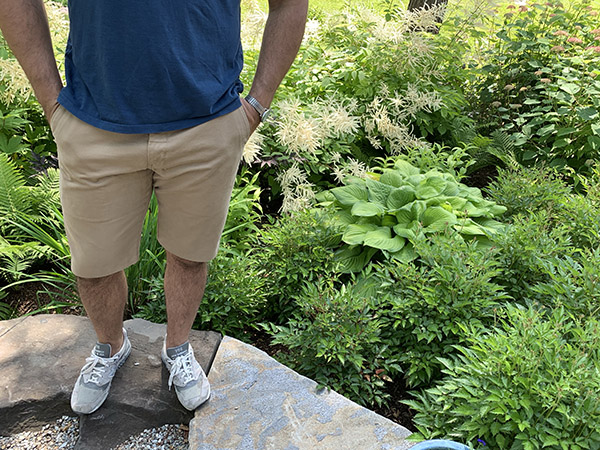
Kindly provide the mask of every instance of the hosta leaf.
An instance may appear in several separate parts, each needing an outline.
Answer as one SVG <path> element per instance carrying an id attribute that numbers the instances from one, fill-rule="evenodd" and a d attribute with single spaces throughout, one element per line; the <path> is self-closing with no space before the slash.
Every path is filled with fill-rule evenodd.
<path id="1" fill-rule="evenodd" d="M 418 233 L 421 226 L 420 222 L 415 221 L 405 224 L 398 224 L 393 227 L 394 231 L 398 236 L 413 240 L 416 239 Z"/>
<path id="2" fill-rule="evenodd" d="M 383 226 L 391 227 L 395 226 L 398 222 L 396 217 L 395 216 L 390 214 L 386 214 L 382 219 L 381 224 Z"/>
<path id="3" fill-rule="evenodd" d="M 472 221 L 478 224 L 483 230 L 489 234 L 494 234 L 505 230 L 506 225 L 496 220 L 487 218 L 477 218 Z"/>
<path id="4" fill-rule="evenodd" d="M 406 183 L 416 188 L 424 179 L 424 176 L 420 174 L 415 174 L 417 175 L 413 175 L 406 178 Z"/>
<path id="5" fill-rule="evenodd" d="M 404 160 L 398 159 L 394 165 L 395 168 L 398 173 L 405 177 L 409 177 L 413 175 L 416 175 L 420 173 L 420 170 Z"/>
<path id="6" fill-rule="evenodd" d="M 336 259 L 341 262 L 342 266 L 344 272 L 358 272 L 363 269 L 378 250 L 370 248 L 365 248 L 357 246 L 345 248 L 336 253 Z"/>
<path id="7" fill-rule="evenodd" d="M 333 218 L 336 224 L 343 225 L 343 226 L 355 223 L 357 218 L 353 216 L 349 211 L 345 210 L 339 210 L 334 214 Z"/>
<path id="8" fill-rule="evenodd" d="M 472 203 L 470 202 L 466 202 L 465 206 L 461 209 L 465 211 L 466 211 L 467 215 L 473 217 L 478 217 L 490 215 L 488 210 L 484 208 L 480 208 L 476 206 Z"/>
<path id="9" fill-rule="evenodd" d="M 356 184 L 352 184 L 346 186 L 334 188 L 331 191 L 341 205 L 350 206 L 354 205 L 357 201 L 368 201 L 368 192 L 365 186 Z"/>
<path id="10" fill-rule="evenodd" d="M 404 178 L 399 172 L 392 170 L 388 170 L 382 174 L 379 180 L 382 183 L 395 187 L 402 187 L 405 183 Z"/>
<path id="11" fill-rule="evenodd" d="M 385 250 L 391 252 L 396 252 L 402 249 L 405 244 L 405 240 L 399 236 L 391 237 L 391 229 L 388 227 L 380 227 L 375 230 L 368 232 L 365 236 L 364 241 L 364 245 L 382 250 Z"/>
<path id="12" fill-rule="evenodd" d="M 408 241 L 405 246 L 399 251 L 391 254 L 391 257 L 400 261 L 406 264 L 416 259 L 418 255 L 414 249 L 414 246 Z"/>
<path id="13" fill-rule="evenodd" d="M 399 188 L 392 190 L 387 200 L 387 206 L 391 211 L 396 210 L 401 208 L 415 199 L 415 192 L 413 188 L 409 186 L 404 186 Z"/>
<path id="14" fill-rule="evenodd" d="M 459 233 L 467 235 L 485 235 L 485 233 L 481 226 L 472 220 L 467 218 L 468 219 L 460 220 L 456 225 L 455 223 L 454 227 Z"/>
<path id="15" fill-rule="evenodd" d="M 350 245 L 358 245 L 363 244 L 366 234 L 371 231 L 375 230 L 379 227 L 373 224 L 350 224 L 346 229 L 341 239 L 346 243 Z"/>
<path id="16" fill-rule="evenodd" d="M 423 214 L 423 224 L 427 231 L 432 232 L 445 230 L 449 226 L 454 225 L 458 220 L 456 216 L 452 213 L 441 207 L 440 206 L 428 208 Z"/>
<path id="17" fill-rule="evenodd" d="M 456 196 L 459 192 L 459 190 L 458 183 L 452 182 L 453 181 L 448 181 L 442 193 L 443 195 L 448 196 Z"/>
<path id="18" fill-rule="evenodd" d="M 493 216 L 497 216 L 502 214 L 507 211 L 507 208 L 503 206 L 499 205 L 494 205 L 489 208 L 489 211 Z"/>
<path id="19" fill-rule="evenodd" d="M 407 208 L 396 211 L 395 214 L 396 218 L 399 225 L 406 226 L 413 221 L 416 221 L 416 217 L 412 209 L 413 208 L 405 209 Z"/>
<path id="20" fill-rule="evenodd" d="M 394 188 L 392 186 L 367 178 L 366 182 L 366 186 L 368 191 L 369 201 L 385 206 L 388 198 L 390 194 Z"/>
<path id="21" fill-rule="evenodd" d="M 451 205 L 453 209 L 459 211 L 463 211 L 467 201 L 466 199 L 459 197 L 447 197 L 447 202 Z"/>
<path id="22" fill-rule="evenodd" d="M 384 207 L 377 203 L 373 203 L 365 201 L 357 201 L 353 206 L 351 211 L 352 215 L 362 217 L 371 217 L 383 214 L 385 211 Z"/>
<path id="23" fill-rule="evenodd" d="M 428 199 L 439 195 L 443 192 L 446 187 L 447 183 L 442 177 L 432 176 L 421 181 L 416 189 L 416 197 L 419 199 Z"/>

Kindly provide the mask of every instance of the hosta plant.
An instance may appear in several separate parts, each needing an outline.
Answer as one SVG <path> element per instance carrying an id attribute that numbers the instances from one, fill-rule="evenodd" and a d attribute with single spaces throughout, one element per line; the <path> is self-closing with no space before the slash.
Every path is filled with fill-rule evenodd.
<path id="1" fill-rule="evenodd" d="M 501 230 L 503 225 L 495 219 L 507 209 L 483 198 L 480 190 L 459 183 L 453 174 L 432 170 L 424 172 L 399 158 L 392 168 L 383 168 L 380 173 L 371 173 L 365 178 L 351 178 L 347 185 L 330 190 L 320 196 L 323 205 L 333 205 L 336 211 L 333 221 L 343 231 L 342 240 L 345 245 L 338 254 L 348 271 L 359 271 L 377 254 L 403 261 L 410 261 L 417 257 L 413 244 L 415 240 L 435 233 L 446 232 L 458 239 L 477 239 L 484 242 L 487 236 Z"/>

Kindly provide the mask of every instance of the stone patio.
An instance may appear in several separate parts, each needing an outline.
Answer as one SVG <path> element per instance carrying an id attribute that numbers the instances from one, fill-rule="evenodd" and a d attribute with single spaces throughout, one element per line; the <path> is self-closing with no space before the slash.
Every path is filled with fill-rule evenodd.
<path id="1" fill-rule="evenodd" d="M 192 331 L 191 341 L 198 360 L 208 374 L 212 387 L 211 399 L 192 414 L 179 405 L 174 392 L 167 389 L 168 373 L 160 362 L 160 352 L 166 327 L 139 319 L 124 322 L 133 348 L 127 363 L 117 372 L 107 401 L 95 414 L 80 417 L 80 439 L 76 448 L 86 450 L 109 449 L 144 429 L 171 423 L 190 424 L 189 442 L 191 450 L 254 449 L 408 449 L 414 444 L 405 441 L 410 431 L 354 403 L 332 391 L 318 390 L 315 382 L 298 374 L 257 349 L 232 338 L 212 332 Z M 87 318 L 62 315 L 39 315 L 0 322 L 0 435 L 8 435 L 30 429 L 35 429 L 64 415 L 72 415 L 69 398 L 72 387 L 95 341 L 93 329 Z"/>

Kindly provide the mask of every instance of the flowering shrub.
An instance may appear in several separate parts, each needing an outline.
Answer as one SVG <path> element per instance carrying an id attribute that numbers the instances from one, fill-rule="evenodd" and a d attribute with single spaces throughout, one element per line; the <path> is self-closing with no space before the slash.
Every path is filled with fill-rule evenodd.
<path id="1" fill-rule="evenodd" d="M 282 209 L 286 211 L 303 209 L 311 203 L 314 191 L 338 184 L 345 176 L 362 174 L 376 157 L 395 155 L 411 150 L 429 148 L 434 141 L 455 144 L 459 139 L 456 133 L 473 122 L 465 113 L 467 106 L 456 73 L 442 70 L 449 58 L 450 39 L 441 39 L 426 33 L 412 32 L 415 23 L 434 24 L 443 11 L 439 9 L 393 17 L 388 22 L 383 15 L 370 9 L 359 7 L 309 20 L 305 40 L 297 59 L 278 92 L 274 104 L 278 117 L 276 123 L 264 125 L 246 147 L 246 161 L 262 169 L 264 184 L 268 184 L 273 196 L 284 193 Z M 256 41 L 247 36 L 246 41 L 251 48 L 246 55 L 248 82 L 255 63 Z M 250 15 L 248 28 L 253 30 L 258 14 Z"/>

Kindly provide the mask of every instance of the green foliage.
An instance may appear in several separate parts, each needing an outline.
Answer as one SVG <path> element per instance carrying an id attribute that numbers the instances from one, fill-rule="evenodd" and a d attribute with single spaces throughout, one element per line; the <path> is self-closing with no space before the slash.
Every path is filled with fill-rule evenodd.
<path id="1" fill-rule="evenodd" d="M 342 240 L 347 245 L 338 254 L 348 271 L 360 271 L 379 251 L 387 259 L 396 259 L 407 262 L 417 257 L 414 247 L 415 241 L 429 235 L 441 232 L 450 232 L 458 239 L 488 236 L 502 229 L 502 224 L 492 218 L 505 212 L 505 208 L 483 198 L 479 189 L 470 187 L 458 182 L 452 174 L 431 170 L 425 173 L 399 158 L 391 169 L 383 169 L 383 174 L 363 179 L 354 178 L 345 186 L 332 189 L 329 194 L 323 194 L 321 198 L 331 200 L 322 205 L 333 204 L 337 211 L 333 220 L 343 231 Z"/>
<path id="2" fill-rule="evenodd" d="M 305 282 L 301 284 L 301 293 L 296 301 L 296 308 L 286 326 L 269 325 L 265 327 L 274 337 L 273 342 L 284 345 L 289 351 L 278 354 L 281 360 L 302 373 L 314 379 L 320 384 L 342 392 L 353 400 L 364 405 L 382 405 L 388 397 L 384 389 L 385 385 L 384 381 L 392 381 L 388 373 L 399 373 L 400 369 L 394 357 L 390 357 L 385 340 L 382 336 L 382 325 L 380 307 L 371 287 L 366 283 L 347 284 L 337 288 L 335 280 L 323 278 L 314 283 Z"/>
<path id="3" fill-rule="evenodd" d="M 478 249 L 475 244 L 457 241 L 438 235 L 429 241 L 423 240 L 417 242 L 417 250 L 421 256 L 419 261 L 410 264 L 390 263 L 376 267 L 376 273 L 381 285 L 381 295 L 385 302 L 384 312 L 385 322 L 382 338 L 405 369 L 405 378 L 410 386 L 425 386 L 440 375 L 441 363 L 437 358 L 446 357 L 456 352 L 454 346 L 465 343 L 467 329 L 481 330 L 493 324 L 500 312 L 503 300 L 507 298 L 501 286 L 493 281 L 498 272 L 498 264 L 495 258 L 495 250 Z"/>
<path id="4" fill-rule="evenodd" d="M 203 302 L 200 307 L 194 326 L 200 329 L 211 329 L 244 340 L 244 331 L 256 327 L 259 322 L 263 320 L 267 304 L 267 297 L 268 293 L 265 288 L 267 281 L 263 270 L 258 267 L 258 263 L 252 258 L 237 256 L 227 256 L 225 252 L 221 252 L 210 264 L 208 281 Z"/>
<path id="5" fill-rule="evenodd" d="M 576 1 L 565 7 L 559 2 L 513 7 L 496 24 L 496 39 L 486 40 L 490 44 L 482 57 L 484 62 L 477 82 L 473 86 L 475 101 L 479 109 L 478 120 L 492 129 L 499 127 L 511 135 L 516 148 L 517 159 L 524 164 L 545 162 L 569 175 L 568 167 L 582 173 L 589 173 L 589 162 L 597 159 L 600 154 L 600 83 L 598 67 L 600 62 L 600 48 L 598 44 L 597 13 L 587 1 Z"/>
<path id="6" fill-rule="evenodd" d="M 417 400 L 405 402 L 417 412 L 414 420 L 422 438 L 450 437 L 474 444 L 477 439 L 482 439 L 490 449 L 595 449 L 600 447 L 600 400 L 597 393 L 600 388 L 598 369 L 600 362 L 600 324 L 595 317 L 579 322 L 564 308 L 557 308 L 544 315 L 535 308 L 521 309 L 509 307 L 507 311 L 508 316 L 494 332 L 483 336 L 478 333 L 469 338 L 469 344 L 459 348 L 461 354 L 455 359 L 443 358 L 439 360 L 444 366 L 444 378 L 434 386 L 417 395 Z"/>
<path id="7" fill-rule="evenodd" d="M 265 289 L 268 294 L 268 307 L 266 313 L 266 318 L 277 323 L 283 322 L 291 316 L 296 307 L 294 301 L 302 296 L 298 288 L 303 282 L 316 283 L 319 278 L 337 273 L 338 268 L 333 255 L 333 249 L 339 242 L 339 232 L 334 228 L 330 227 L 322 213 L 307 211 L 290 215 L 284 215 L 276 222 L 270 225 L 266 225 L 260 230 L 257 248 L 253 254 L 266 281 Z"/>

